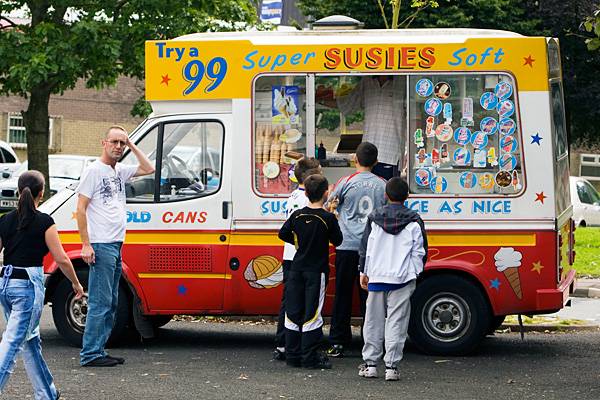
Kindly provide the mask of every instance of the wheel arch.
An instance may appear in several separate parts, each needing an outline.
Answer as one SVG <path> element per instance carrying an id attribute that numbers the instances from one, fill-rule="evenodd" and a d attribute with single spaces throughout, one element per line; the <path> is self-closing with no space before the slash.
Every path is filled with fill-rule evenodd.
<path id="1" fill-rule="evenodd" d="M 470 271 L 470 268 L 462 266 L 435 266 L 437 267 L 425 269 L 424 272 L 419 275 L 418 283 L 430 278 L 448 274 L 460 277 L 471 283 L 480 290 L 486 300 L 489 308 L 494 316 L 498 315 L 493 303 L 491 302 L 489 293 L 481 279 Z"/>
<path id="2" fill-rule="evenodd" d="M 53 259 L 46 270 L 48 275 L 45 282 L 45 303 L 50 303 L 56 289 L 61 280 L 66 279 L 66 277 L 60 269 Z M 122 272 L 120 281 L 126 290 L 130 304 L 136 295 L 140 299 L 141 298 L 137 288 L 132 281 L 134 274 L 124 261 L 122 264 Z M 69 251 L 67 255 L 70 259 L 76 272 L 78 271 L 89 270 L 89 266 L 80 257 L 80 251 Z"/>

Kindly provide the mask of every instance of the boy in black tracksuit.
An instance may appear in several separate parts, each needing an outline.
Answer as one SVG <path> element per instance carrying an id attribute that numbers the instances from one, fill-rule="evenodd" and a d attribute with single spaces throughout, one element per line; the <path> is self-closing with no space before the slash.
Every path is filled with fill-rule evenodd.
<path id="1" fill-rule="evenodd" d="M 328 183 L 326 178 L 320 175 L 311 175 L 304 182 L 306 195 L 310 202 L 308 206 L 294 212 L 280 229 L 279 238 L 284 241 L 295 245 L 297 249 L 290 269 L 285 288 L 286 363 L 291 366 L 308 368 L 329 369 L 331 365 L 326 356 L 317 352 L 322 336 L 323 321 L 321 315 L 329 269 L 329 242 L 336 246 L 342 243 L 343 237 L 336 217 L 322 208 L 327 196 Z"/>

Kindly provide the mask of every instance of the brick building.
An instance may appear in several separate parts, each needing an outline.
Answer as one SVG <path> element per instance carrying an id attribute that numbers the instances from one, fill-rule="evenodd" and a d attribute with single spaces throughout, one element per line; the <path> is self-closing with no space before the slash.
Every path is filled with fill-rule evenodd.
<path id="1" fill-rule="evenodd" d="M 139 124 L 140 118 L 132 117 L 130 113 L 134 103 L 143 93 L 143 82 L 121 76 L 116 86 L 100 90 L 87 89 L 83 81 L 79 82 L 73 90 L 65 91 L 63 95 L 51 95 L 49 107 L 50 119 L 50 128 L 49 153 L 57 153 L 91 155 L 97 155 L 100 151 L 100 143 L 102 136 L 108 127 L 115 124 L 122 125 L 129 131 Z M 0 139 L 10 143 L 22 161 L 27 158 L 26 145 L 26 134 L 20 112 L 27 108 L 28 100 L 16 96 L 0 97 Z"/>

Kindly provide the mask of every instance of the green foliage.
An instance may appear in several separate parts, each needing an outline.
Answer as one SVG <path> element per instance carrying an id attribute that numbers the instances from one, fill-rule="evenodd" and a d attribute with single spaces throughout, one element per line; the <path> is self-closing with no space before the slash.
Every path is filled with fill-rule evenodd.
<path id="1" fill-rule="evenodd" d="M 203 1 L 175 0 L 167 2 L 160 0 L 137 0 L 123 1 L 91 0 L 84 3 L 73 1 L 40 2 L 31 0 L 4 2 L 0 5 L 0 14 L 5 15 L 25 5 L 29 7 L 32 20 L 30 24 L 13 26 L 0 30 L 0 93 L 27 96 L 33 88 L 42 85 L 47 86 L 54 94 L 73 88 L 79 78 L 85 78 L 89 87 L 101 87 L 114 84 L 118 76 L 122 74 L 144 79 L 144 41 L 151 39 L 167 39 L 189 33 L 212 30 L 237 30 L 246 28 L 248 23 L 256 23 L 256 12 L 249 1 L 232 0 L 215 2 Z"/>
<path id="2" fill-rule="evenodd" d="M 587 17 L 584 23 L 584 29 L 589 33 L 593 33 L 594 37 L 586 39 L 586 43 L 590 51 L 594 51 L 600 49 L 600 8 L 593 12 L 595 13 L 591 17 Z"/>
<path id="3" fill-rule="evenodd" d="M 120 75 L 144 79 L 144 41 L 151 39 L 168 39 L 190 33 L 205 31 L 244 29 L 257 21 L 255 5 L 249 0 L 222 0 L 216 1 L 196 0 L 90 0 L 83 2 L 72 0 L 2 0 L 0 4 L 0 17 L 4 26 L 0 31 L 0 94 L 24 96 L 29 99 L 28 109 L 23 113 L 27 134 L 29 167 L 42 171 L 47 177 L 48 103 L 51 94 L 58 94 L 74 87 L 79 79 L 84 79 L 88 87 L 99 88 L 114 84 Z M 24 9 L 28 14 L 28 23 L 18 23 L 7 17 L 10 13 Z M 146 112 L 141 102 L 136 110 Z"/>

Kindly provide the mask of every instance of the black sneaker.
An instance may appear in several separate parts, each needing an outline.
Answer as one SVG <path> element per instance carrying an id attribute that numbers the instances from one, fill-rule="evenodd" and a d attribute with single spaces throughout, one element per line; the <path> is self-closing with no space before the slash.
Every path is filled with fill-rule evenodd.
<path id="1" fill-rule="evenodd" d="M 314 363 L 304 365 L 304 368 L 311 369 L 331 369 L 332 365 L 326 355 L 320 354 Z"/>
<path id="2" fill-rule="evenodd" d="M 112 367 L 118 365 L 118 361 L 112 358 L 106 357 L 101 357 L 96 359 L 95 359 L 83 365 L 83 367 Z"/>
<path id="3" fill-rule="evenodd" d="M 280 351 L 279 349 L 275 349 L 273 352 L 273 356 L 272 359 L 278 361 L 285 361 L 286 359 L 286 355 L 284 351 Z"/>
<path id="4" fill-rule="evenodd" d="M 336 358 L 340 358 L 344 356 L 344 350 L 343 345 L 337 344 L 333 344 L 326 352 L 327 356 Z"/>
<path id="5" fill-rule="evenodd" d="M 125 359 L 121 357 L 111 356 L 112 355 L 107 355 L 106 358 L 112 359 L 116 361 L 117 361 L 118 364 L 123 364 L 125 363 Z"/>

